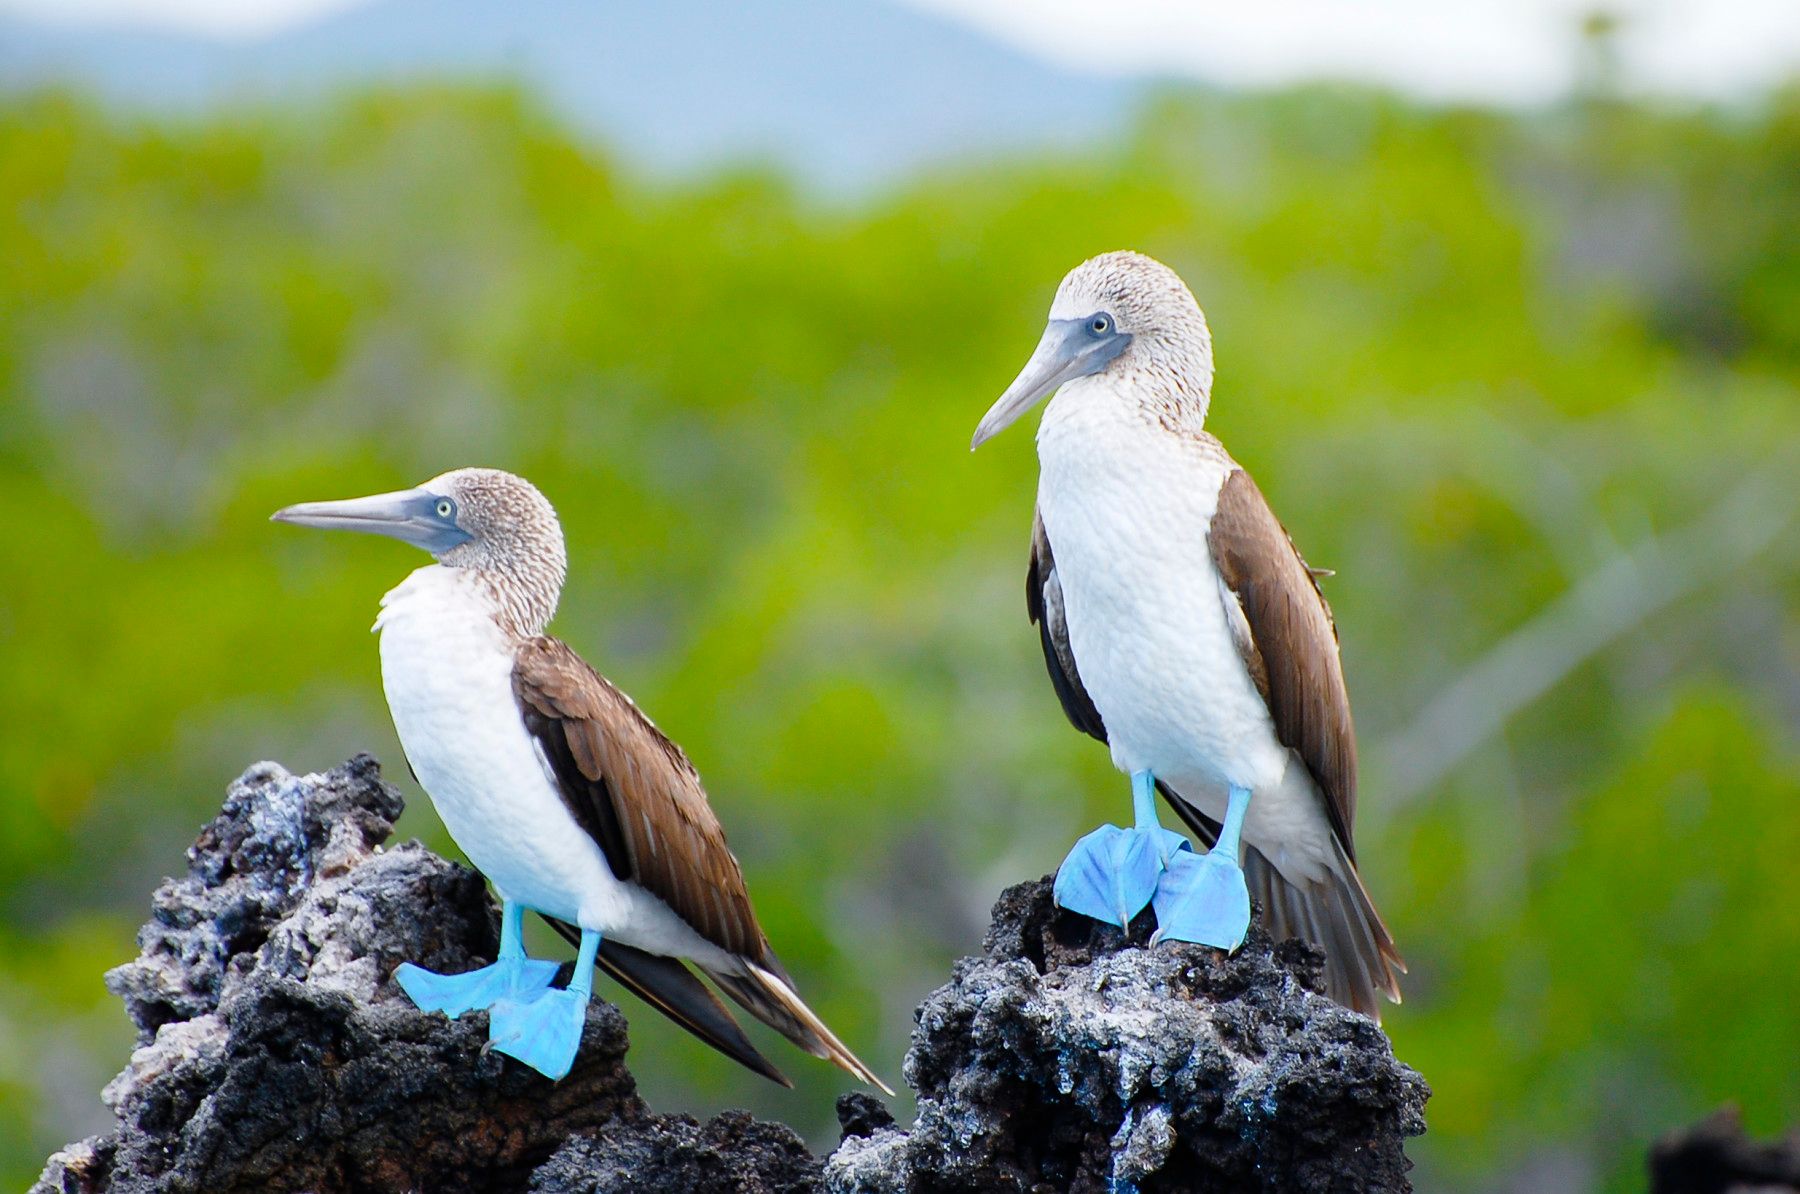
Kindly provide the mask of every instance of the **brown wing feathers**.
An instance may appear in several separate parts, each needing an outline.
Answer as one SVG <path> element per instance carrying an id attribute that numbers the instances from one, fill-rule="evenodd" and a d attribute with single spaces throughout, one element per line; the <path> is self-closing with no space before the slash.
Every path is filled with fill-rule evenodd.
<path id="1" fill-rule="evenodd" d="M 708 805 L 696 771 L 683 753 L 640 712 L 633 702 L 559 640 L 539 636 L 520 647 L 513 683 L 528 729 L 543 744 L 559 779 L 564 798 L 576 820 L 599 842 L 616 877 L 637 883 L 662 900 L 706 938 L 733 953 L 761 961 L 769 948 L 755 918 L 741 872 Z"/>
<path id="2" fill-rule="evenodd" d="M 1251 478 L 1243 470 L 1233 470 L 1223 484 L 1208 534 L 1210 549 L 1223 582 L 1240 603 L 1250 631 L 1250 642 L 1239 642 L 1247 665 L 1260 682 L 1280 741 L 1300 755 L 1326 799 L 1331 825 L 1351 860 L 1355 859 L 1352 834 L 1356 781 L 1356 748 L 1349 701 L 1343 678 L 1334 623 L 1317 582 Z"/>
<path id="3" fill-rule="evenodd" d="M 1352 833 L 1356 791 L 1356 746 L 1334 622 L 1316 579 L 1247 472 L 1234 469 L 1224 481 L 1208 534 L 1209 547 L 1223 584 L 1241 608 L 1249 635 L 1238 646 L 1268 705 L 1278 740 L 1296 753 L 1314 778 L 1343 857 L 1324 882 L 1304 889 L 1287 882 L 1252 849 L 1246 876 L 1261 889 L 1270 930 L 1296 932 L 1328 950 L 1327 986 L 1336 1000 L 1379 1019 L 1377 991 L 1399 1001 L 1397 974 L 1406 968 L 1357 873 Z"/>
<path id="4" fill-rule="evenodd" d="M 571 815 L 598 843 L 617 879 L 634 882 L 663 901 L 702 936 L 738 958 L 743 974 L 700 967 L 724 993 L 802 1048 L 885 1090 L 889 1090 L 800 999 L 758 924 L 741 873 L 690 760 L 626 696 L 559 640 L 540 635 L 520 645 L 513 684 L 526 727 L 543 749 Z M 786 1080 L 751 1047 L 730 1017 L 678 960 L 661 958 L 606 941 L 599 963 L 619 980 L 702 1039 L 756 1071 L 786 1084 Z"/>

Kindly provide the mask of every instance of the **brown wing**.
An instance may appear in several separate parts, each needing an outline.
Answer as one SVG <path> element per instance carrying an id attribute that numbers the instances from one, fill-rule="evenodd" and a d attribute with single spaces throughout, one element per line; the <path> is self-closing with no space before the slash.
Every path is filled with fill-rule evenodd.
<path id="1" fill-rule="evenodd" d="M 1356 781 L 1356 749 L 1349 701 L 1343 678 L 1334 621 L 1316 580 L 1249 475 L 1239 469 L 1227 475 L 1208 534 L 1211 553 L 1226 588 L 1240 604 L 1248 634 L 1239 636 L 1239 649 L 1269 708 L 1279 740 L 1299 755 L 1325 798 L 1330 821 L 1349 858 L 1354 861 L 1352 834 Z"/>
<path id="2" fill-rule="evenodd" d="M 1039 627 L 1041 643 L 1049 676 L 1066 715 L 1077 728 L 1104 743 L 1107 735 L 1102 719 L 1081 681 L 1067 633 L 1061 588 L 1050 543 L 1040 514 L 1034 511 L 1031 553 L 1026 582 L 1027 611 L 1031 621 Z"/>
<path id="3" fill-rule="evenodd" d="M 681 750 L 655 727 L 632 701 L 559 640 L 541 635 L 521 645 L 512 679 L 526 727 L 542 747 L 573 817 L 600 845 L 616 877 L 636 883 L 665 902 L 705 938 L 730 951 L 778 970 L 754 914 L 740 869 L 709 806 L 697 772 Z"/>

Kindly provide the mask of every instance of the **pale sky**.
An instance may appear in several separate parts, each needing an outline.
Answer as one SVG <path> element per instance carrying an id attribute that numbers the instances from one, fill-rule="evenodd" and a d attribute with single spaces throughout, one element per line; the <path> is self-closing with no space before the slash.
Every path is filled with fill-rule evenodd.
<path id="1" fill-rule="evenodd" d="M 1624 19 L 1619 42 L 1629 84 L 1638 89 L 1707 96 L 1739 95 L 1800 71 L 1800 0 L 1549 0 L 1114 0 L 1098 5 L 1091 0 L 899 0 L 912 6 L 976 28 L 1031 54 L 1094 73 L 1175 75 L 1231 86 L 1264 86 L 1323 75 L 1388 83 L 1427 97 L 1523 102 L 1552 97 L 1569 82 L 1574 34 L 1583 13 L 1600 6 Z M 149 25 L 222 37 L 257 37 L 367 0 L 0 0 L 0 10 L 63 23 Z"/>

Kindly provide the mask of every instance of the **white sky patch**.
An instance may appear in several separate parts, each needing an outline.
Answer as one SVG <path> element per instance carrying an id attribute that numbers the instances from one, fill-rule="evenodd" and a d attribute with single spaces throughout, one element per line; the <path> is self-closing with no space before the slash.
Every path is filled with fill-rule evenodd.
<path id="1" fill-rule="evenodd" d="M 1554 97 L 1567 89 L 1575 75 L 1581 21 L 1597 8 L 1622 19 L 1618 45 L 1628 85 L 1650 91 L 1729 96 L 1766 87 L 1800 71 L 1800 0 L 1256 0 L 987 0 L 904 0 L 914 6 L 979 28 L 998 38 L 1068 67 L 1109 74 L 1166 74 L 1233 86 L 1269 86 L 1322 76 L 1385 83 L 1431 98 L 1526 102 Z"/>
<path id="2" fill-rule="evenodd" d="M 1566 90 L 1575 75 L 1577 29 L 1585 13 L 1600 7 L 1624 19 L 1618 42 L 1628 84 L 1638 90 L 1724 97 L 1755 91 L 1800 72 L 1800 0 L 1109 0 L 897 0 L 991 35 L 1006 44 L 1074 69 L 1113 75 L 1161 74 L 1232 86 L 1265 87 L 1322 76 L 1385 83 L 1428 98 L 1523 102 L 1552 98 Z M 0 0 L 0 10 L 62 25 L 155 27 L 222 38 L 253 38 L 273 34 L 373 0 Z"/>
<path id="3" fill-rule="evenodd" d="M 0 11 L 42 22 L 69 27 L 105 28 L 122 26 L 158 29 L 229 39 L 250 39 L 279 33 L 342 10 L 359 6 L 369 0 L 0 0 Z"/>

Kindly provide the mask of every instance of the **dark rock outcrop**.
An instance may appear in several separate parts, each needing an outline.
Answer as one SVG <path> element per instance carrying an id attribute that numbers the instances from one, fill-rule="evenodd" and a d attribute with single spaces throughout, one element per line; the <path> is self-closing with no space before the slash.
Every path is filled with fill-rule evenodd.
<path id="1" fill-rule="evenodd" d="M 1321 956 L 1296 942 L 1274 947 L 1258 932 L 1236 956 L 1179 944 L 1147 948 L 1147 922 L 1124 934 L 1053 908 L 1047 880 L 1018 886 L 1001 896 L 982 956 L 957 962 L 951 981 L 922 1004 L 904 1075 L 919 1095 L 919 1118 L 909 1132 L 866 1093 L 839 1100 L 844 1140 L 830 1158 L 815 1158 L 789 1128 L 729 1112 L 706 1123 L 649 1111 L 624 1064 L 628 1037 L 620 1011 L 596 999 L 573 1072 L 557 1084 L 485 1049 L 485 1015 L 454 1021 L 418 1012 L 389 980 L 400 960 L 456 972 L 493 957 L 498 919 L 479 877 L 412 842 L 383 850 L 402 803 L 362 756 L 326 775 L 294 776 L 269 763 L 247 771 L 189 853 L 187 876 L 163 883 L 139 939 L 142 955 L 107 975 L 140 1030 L 140 1046 L 105 1094 L 117 1127 L 52 1156 L 36 1191 L 581 1191 L 1111 1191 L 1406 1190 L 1404 1140 L 1423 1131 L 1424 1081 L 1394 1059 L 1380 1028 L 1319 995 Z"/>
<path id="2" fill-rule="evenodd" d="M 1321 996 L 1323 957 L 1298 941 L 1272 947 L 1259 928 L 1236 955 L 1172 942 L 1147 948 L 1152 918 L 1141 916 L 1129 935 L 1054 907 L 1048 879 L 1009 888 L 996 905 L 983 956 L 957 962 L 951 981 L 923 1003 L 903 1075 L 920 1100 L 912 1131 L 870 1125 L 846 1139 L 827 1162 L 826 1183 L 833 1191 L 1381 1191 L 1409 1189 L 1403 1142 L 1424 1132 L 1425 1082 L 1395 1058 L 1379 1026 Z"/>
<path id="3" fill-rule="evenodd" d="M 627 1026 L 618 1009 L 595 1000 L 573 1072 L 555 1084 L 485 1048 L 486 1016 L 450 1021 L 417 1011 L 388 979 L 400 960 L 456 972 L 493 957 L 498 920 L 479 876 L 412 843 L 381 850 L 403 803 L 365 755 L 324 776 L 294 776 L 270 763 L 253 768 L 233 785 L 222 812 L 188 851 L 189 874 L 163 883 L 139 939 L 142 955 L 106 976 L 140 1030 L 140 1047 L 104 1093 L 118 1127 L 54 1155 L 35 1190 L 76 1192 L 402 1191 L 790 1190 L 816 1186 L 819 1163 L 790 1129 L 733 1115 L 705 1124 L 650 1113 L 624 1064 Z"/>
<path id="4" fill-rule="evenodd" d="M 1800 1130 L 1791 1131 L 1784 1139 L 1758 1142 L 1746 1136 L 1740 1113 L 1735 1107 L 1724 1107 L 1693 1126 L 1667 1134 L 1654 1144 L 1649 1161 L 1651 1194 L 1781 1194 L 1788 1191 L 1800 1192 Z"/>

